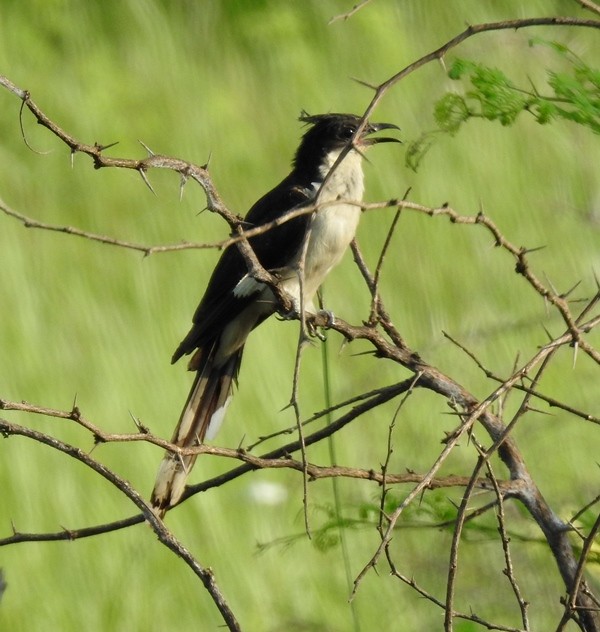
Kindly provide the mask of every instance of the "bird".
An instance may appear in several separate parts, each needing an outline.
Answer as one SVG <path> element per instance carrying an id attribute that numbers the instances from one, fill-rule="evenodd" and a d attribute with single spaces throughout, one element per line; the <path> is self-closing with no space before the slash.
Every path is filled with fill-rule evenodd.
<path id="1" fill-rule="evenodd" d="M 392 123 L 370 123 L 353 114 L 332 113 L 312 115 L 302 112 L 299 120 L 307 126 L 294 157 L 290 174 L 251 207 L 244 220 L 244 228 L 253 229 L 282 218 L 293 210 L 294 217 L 247 239 L 262 267 L 273 275 L 292 301 L 295 313 L 317 313 L 312 299 L 327 275 L 339 262 L 355 235 L 361 212 L 360 204 L 364 191 L 363 159 L 365 150 L 373 144 L 402 141 L 391 137 L 370 135 L 385 129 L 401 129 Z M 189 448 L 213 439 L 222 423 L 236 384 L 246 340 L 251 331 L 280 308 L 272 288 L 249 275 L 248 266 L 237 245 L 232 244 L 224 250 L 211 276 L 203 296 L 193 316 L 193 326 L 172 355 L 172 364 L 187 355 L 191 355 L 187 368 L 195 373 L 193 384 L 172 438 L 173 445 Z M 183 455 L 166 451 L 158 472 L 151 498 L 152 511 L 160 518 L 181 499 L 188 475 L 196 460 L 196 455 Z M 314 210 L 301 215 L 295 212 L 308 206 Z"/>

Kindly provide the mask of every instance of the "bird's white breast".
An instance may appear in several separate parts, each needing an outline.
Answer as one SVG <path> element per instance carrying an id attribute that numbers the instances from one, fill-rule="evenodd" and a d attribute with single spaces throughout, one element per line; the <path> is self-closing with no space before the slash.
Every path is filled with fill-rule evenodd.
<path id="1" fill-rule="evenodd" d="M 353 150 L 348 153 L 323 186 L 319 182 L 314 185 L 319 191 L 316 203 L 321 204 L 342 200 L 355 202 L 355 204 L 334 203 L 319 209 L 312 217 L 304 261 L 303 301 L 305 310 L 313 311 L 312 298 L 330 270 L 338 264 L 356 232 L 361 212 L 358 204 L 362 199 L 364 191 L 364 181 L 361 155 Z M 283 282 L 285 289 L 300 303 L 300 291 L 297 271 Z M 339 152 L 332 152 L 327 156 L 327 160 L 321 168 L 321 175 L 323 180 L 339 156 Z M 296 263 L 297 268 L 301 261 L 301 252 L 299 252 Z"/>

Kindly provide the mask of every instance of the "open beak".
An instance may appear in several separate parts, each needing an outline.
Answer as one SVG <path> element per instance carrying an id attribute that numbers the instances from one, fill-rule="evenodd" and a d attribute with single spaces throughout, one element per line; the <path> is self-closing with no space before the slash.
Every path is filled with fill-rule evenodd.
<path id="1" fill-rule="evenodd" d="M 369 146 L 380 143 L 391 142 L 402 143 L 402 141 L 396 138 L 390 137 L 382 137 L 366 138 L 366 136 L 385 129 L 392 129 L 401 130 L 397 125 L 389 123 L 368 123 L 360 140 L 361 145 Z"/>

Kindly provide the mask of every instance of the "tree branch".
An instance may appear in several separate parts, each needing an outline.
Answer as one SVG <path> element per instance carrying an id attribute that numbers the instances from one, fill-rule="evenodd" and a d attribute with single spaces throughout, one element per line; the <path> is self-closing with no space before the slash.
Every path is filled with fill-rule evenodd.
<path id="1" fill-rule="evenodd" d="M 234 631 L 240 631 L 241 629 L 234 615 L 217 585 L 212 570 L 202 567 L 189 552 L 166 527 L 161 519 L 154 514 L 151 508 L 133 487 L 125 480 L 78 448 L 43 433 L 12 423 L 0 418 L 0 433 L 6 437 L 11 436 L 23 436 L 61 452 L 82 463 L 108 481 L 131 501 L 142 512 L 143 518 L 151 527 L 162 544 L 172 551 L 185 562 L 201 581 L 219 610 L 229 630 Z"/>

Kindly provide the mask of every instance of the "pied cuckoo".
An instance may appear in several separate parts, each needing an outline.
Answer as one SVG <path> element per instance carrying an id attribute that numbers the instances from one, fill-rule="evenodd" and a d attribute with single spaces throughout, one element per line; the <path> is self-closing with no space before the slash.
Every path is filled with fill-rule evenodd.
<path id="1" fill-rule="evenodd" d="M 291 173 L 279 184 L 256 202 L 245 217 L 245 229 L 258 227 L 303 207 L 316 206 L 318 210 L 293 218 L 248 240 L 260 264 L 277 278 L 281 286 L 292 298 L 296 312 L 314 312 L 313 297 L 329 272 L 340 260 L 355 234 L 361 212 L 360 205 L 364 190 L 362 163 L 363 153 L 371 145 L 384 142 L 401 142 L 391 137 L 370 137 L 374 132 L 399 127 L 388 123 L 366 123 L 357 136 L 361 118 L 350 114 L 308 115 L 304 113 L 299 120 L 309 125 L 296 152 Z M 246 263 L 236 244 L 223 251 L 193 318 L 193 326 L 174 353 L 172 362 L 192 353 L 188 367 L 196 376 L 171 442 L 183 447 L 197 446 L 214 437 L 223 420 L 239 370 L 245 341 L 252 330 L 278 310 L 278 303 L 271 289 L 249 276 Z M 151 500 L 155 512 L 161 516 L 181 498 L 187 477 L 195 461 L 196 456 L 183 456 L 167 452 L 159 469 Z"/>

